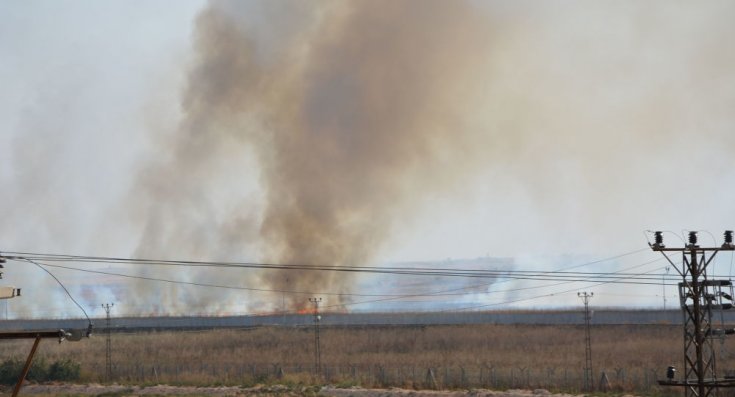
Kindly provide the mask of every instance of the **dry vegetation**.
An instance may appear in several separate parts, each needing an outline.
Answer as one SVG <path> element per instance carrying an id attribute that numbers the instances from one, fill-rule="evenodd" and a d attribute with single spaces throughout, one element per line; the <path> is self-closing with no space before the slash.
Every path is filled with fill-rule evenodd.
<path id="1" fill-rule="evenodd" d="M 584 365 L 583 327 L 579 326 L 476 325 L 472 326 L 449 326 L 370 328 L 321 328 L 322 363 L 326 367 L 343 367 L 358 366 L 363 368 L 412 368 L 423 376 L 429 367 L 437 369 L 437 378 L 441 368 L 494 368 L 500 372 L 531 370 L 537 375 L 566 370 L 578 374 Z M 117 381 L 141 381 L 135 371 L 151 382 L 236 384 L 249 375 L 253 366 L 264 369 L 300 367 L 310 369 L 313 363 L 314 334 L 311 328 L 259 328 L 247 330 L 220 330 L 193 332 L 120 333 L 112 335 L 113 361 L 117 367 Z M 666 325 L 622 325 L 592 327 L 594 368 L 597 374 L 604 369 L 612 374 L 622 367 L 631 375 L 656 370 L 660 376 L 670 363 L 681 367 L 682 351 L 681 327 Z M 82 364 L 83 379 L 95 381 L 104 378 L 105 358 L 105 335 L 98 335 L 78 343 L 63 343 L 43 342 L 38 354 L 49 360 L 70 358 Z M 0 357 L 25 356 L 31 344 L 27 341 L 5 341 L 0 344 Z M 733 368 L 733 356 L 724 351 L 718 358 L 719 368 Z M 303 374 L 290 380 L 307 381 L 309 377 Z M 291 376 L 292 371 L 284 370 L 285 376 Z"/>

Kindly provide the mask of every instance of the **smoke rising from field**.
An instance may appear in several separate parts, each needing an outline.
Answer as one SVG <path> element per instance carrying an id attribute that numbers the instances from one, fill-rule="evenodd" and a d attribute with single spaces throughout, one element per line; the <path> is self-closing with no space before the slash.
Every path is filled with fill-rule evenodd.
<path id="1" fill-rule="evenodd" d="M 2 130 L 0 134 L 3 221 L 0 234 L 4 247 L 51 252 L 165 258 L 261 261 L 298 264 L 347 265 L 484 256 L 534 258 L 516 265 L 528 269 L 550 269 L 565 264 L 534 259 L 572 252 L 593 259 L 644 247 L 643 229 L 701 228 L 719 235 L 735 218 L 731 147 L 735 139 L 735 49 L 730 42 L 735 33 L 734 3 L 610 2 L 535 3 L 520 1 L 275 1 L 209 2 L 191 25 L 191 13 L 161 23 L 160 12 L 136 7 L 137 14 L 72 6 L 49 12 L 41 5 L 12 4 L 22 12 L 0 12 L 0 70 Z M 232 309 L 273 310 L 285 299 L 290 308 L 301 308 L 309 295 L 229 292 L 225 290 L 139 281 L 131 292 L 125 280 L 107 279 L 118 286 L 114 302 L 128 302 L 133 313 L 225 312 Z M 172 279 L 293 291 L 354 291 L 353 277 L 339 274 L 177 269 L 150 268 L 142 274 Z M 191 32 L 192 45 L 188 61 L 160 62 L 158 50 L 168 48 L 167 29 Z M 33 281 L 15 283 L 34 297 L 59 289 L 37 280 L 36 268 L 18 272 Z M 89 282 L 89 304 L 98 307 L 101 286 Z M 637 256 L 624 265 L 608 264 L 611 271 L 645 261 Z M 80 281 L 79 275 L 68 271 L 65 281 Z M 349 301 L 328 297 L 328 304 Z M 29 298 L 16 304 L 36 306 Z"/>
<path id="2" fill-rule="evenodd" d="M 320 2 L 307 5 L 284 2 L 240 3 L 214 1 L 197 18 L 194 31 L 194 61 L 182 100 L 183 122 L 163 141 L 170 157 L 144 171 L 142 181 L 145 230 L 137 255 L 170 257 L 173 246 L 185 257 L 231 259 L 238 256 L 285 264 L 343 266 L 368 264 L 392 237 L 397 224 L 409 222 L 426 198 L 479 180 L 470 174 L 486 175 L 487 196 L 499 207 L 514 208 L 525 201 L 526 212 L 498 211 L 492 221 L 499 233 L 489 232 L 488 242 L 517 246 L 524 226 L 545 232 L 536 244 L 564 251 L 584 242 L 599 250 L 602 246 L 594 232 L 602 222 L 609 233 L 629 233 L 629 223 L 619 221 L 618 214 L 657 224 L 693 202 L 649 206 L 646 195 L 675 196 L 677 183 L 654 167 L 655 184 L 645 170 L 652 164 L 667 164 L 674 173 L 693 176 L 677 159 L 685 152 L 701 109 L 716 102 L 708 96 L 728 62 L 699 49 L 687 35 L 705 26 L 695 19 L 682 29 L 675 23 L 692 10 L 673 7 L 658 22 L 660 30 L 650 30 L 645 18 L 654 16 L 646 6 L 616 9 L 600 28 L 586 27 L 582 36 L 573 30 L 582 20 L 600 20 L 596 6 L 565 13 L 509 5 L 485 6 L 470 2 L 420 1 Z M 280 291 L 351 292 L 351 274 L 303 271 L 250 273 L 239 280 Z M 161 302 L 211 308 L 220 292 L 190 302 L 188 293 L 162 290 Z M 262 196 L 246 195 L 238 188 L 256 169 Z M 307 295 L 284 294 L 289 308 L 303 308 Z M 733 140 L 726 130 L 717 125 L 706 133 L 722 142 Z M 273 306 L 280 294 L 267 297 L 259 294 L 250 307 Z M 699 151 L 705 157 L 720 151 L 705 141 Z M 720 108 L 712 106 L 705 112 L 721 120 Z M 682 39 L 676 47 L 668 45 L 671 35 Z M 349 302 L 331 297 L 329 304 Z M 218 281 L 233 281 L 229 273 Z M 692 79 L 690 73 L 707 77 Z"/>
<path id="3" fill-rule="evenodd" d="M 471 6 L 463 2 L 424 1 L 419 8 L 410 2 L 373 1 L 369 2 L 326 2 L 291 8 L 280 3 L 266 4 L 268 24 L 281 27 L 293 20 L 302 25 L 292 32 L 262 31 L 255 35 L 242 17 L 248 6 L 214 2 L 197 18 L 195 33 L 196 60 L 182 101 L 184 119 L 178 131 L 170 136 L 173 152 L 165 163 L 144 171 L 142 181 L 147 223 L 138 256 L 172 255 L 168 247 L 187 247 L 188 253 L 202 258 L 222 249 L 222 240 L 245 246 L 254 243 L 256 230 L 262 245 L 262 261 L 300 265 L 345 266 L 367 265 L 391 233 L 391 223 L 410 214 L 412 203 L 422 194 L 440 189 L 459 177 L 477 153 L 465 147 L 464 131 L 471 127 L 461 118 L 475 93 L 467 76 L 480 72 L 484 43 L 490 32 Z M 236 157 L 253 155 L 257 161 L 265 202 L 261 220 L 256 217 L 236 226 L 217 222 L 214 211 L 207 212 L 208 198 L 207 186 L 222 168 L 217 159 L 228 151 L 226 165 L 235 175 L 243 164 Z M 258 275 L 259 283 L 278 290 L 351 292 L 351 276 L 344 273 L 303 271 L 296 273 L 265 272 Z M 289 295 L 289 308 L 306 306 L 306 297 Z M 239 219 L 242 207 L 224 215 L 224 219 Z"/>

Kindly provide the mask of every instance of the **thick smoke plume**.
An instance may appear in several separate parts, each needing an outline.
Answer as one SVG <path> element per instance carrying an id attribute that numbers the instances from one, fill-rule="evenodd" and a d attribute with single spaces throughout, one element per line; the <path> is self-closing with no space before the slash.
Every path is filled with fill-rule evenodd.
<path id="1" fill-rule="evenodd" d="M 433 208 L 425 200 L 453 190 L 467 190 L 480 204 L 455 193 L 450 210 L 438 206 L 435 212 L 447 217 L 483 216 L 478 220 L 466 220 L 454 232 L 475 242 L 470 246 L 456 245 L 452 251 L 510 256 L 531 251 L 606 253 L 625 252 L 644 244 L 640 231 L 652 227 L 675 229 L 685 226 L 721 230 L 732 209 L 726 193 L 702 196 L 680 193 L 681 180 L 699 180 L 702 191 L 722 191 L 728 144 L 733 142 L 731 111 L 733 52 L 727 41 L 733 29 L 731 5 L 654 7 L 634 2 L 620 8 L 614 3 L 529 6 L 524 2 L 402 1 L 309 2 L 211 2 L 195 21 L 194 57 L 181 103 L 183 119 L 178 128 L 161 138 L 159 163 L 146 168 L 135 191 L 136 216 L 146 224 L 138 256 L 260 260 L 277 263 L 331 266 L 369 264 L 388 242 L 394 247 L 407 240 L 396 237 L 417 210 L 430 221 Z M 298 274 L 278 272 L 223 273 L 210 282 L 239 282 L 278 291 L 347 292 L 352 286 L 350 275 L 304 271 Z M 161 306 L 225 311 L 232 303 L 216 289 L 210 295 L 165 289 L 160 290 Z M 303 308 L 309 295 L 257 293 L 248 297 L 249 309 L 279 308 L 282 298 L 290 308 Z M 431 239 L 417 238 L 423 248 L 432 249 Z M 347 303 L 347 299 L 329 298 L 328 304 Z M 150 283 L 138 295 L 150 297 Z M 194 281 L 205 275 L 185 272 Z M 417 229 L 431 232 L 429 222 Z M 529 230 L 539 237 L 529 243 Z"/>
<path id="2" fill-rule="evenodd" d="M 196 59 L 183 100 L 184 119 L 179 129 L 169 136 L 172 154 L 160 164 L 145 170 L 141 179 L 143 214 L 147 225 L 138 253 L 140 257 L 172 256 L 171 247 L 184 247 L 188 256 L 229 258 L 242 254 L 258 240 L 264 261 L 298 265 L 347 266 L 368 264 L 391 234 L 393 222 L 405 219 L 421 197 L 457 180 L 479 151 L 470 149 L 465 133 L 473 127 L 461 117 L 477 94 L 469 76 L 482 72 L 484 47 L 490 32 L 473 7 L 462 1 L 425 1 L 417 4 L 392 1 L 322 2 L 302 7 L 266 2 L 259 11 L 269 27 L 252 26 L 254 19 L 245 17 L 255 6 L 213 2 L 198 18 L 195 31 Z M 246 180 L 254 155 L 264 191 L 262 215 L 253 215 L 252 198 L 244 197 L 238 205 L 218 216 L 208 189 L 220 173 L 240 175 Z M 298 273 L 267 272 L 256 276 L 260 285 L 276 290 L 350 292 L 351 278 L 343 273 L 303 271 Z M 306 296 L 289 294 L 286 298 L 291 309 L 307 305 Z M 185 295 L 162 292 L 161 303 L 174 304 Z M 294 23 L 298 28 L 275 29 Z M 330 304 L 345 302 L 332 297 Z"/>

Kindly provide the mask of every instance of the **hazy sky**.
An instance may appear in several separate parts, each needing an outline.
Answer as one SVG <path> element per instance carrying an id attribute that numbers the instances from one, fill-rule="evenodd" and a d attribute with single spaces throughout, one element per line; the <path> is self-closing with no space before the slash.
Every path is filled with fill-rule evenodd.
<path id="1" fill-rule="evenodd" d="M 735 139 L 735 4 L 728 1 L 699 3 L 662 1 L 460 2 L 295 2 L 109 1 L 4 1 L 0 5 L 0 250 L 124 256 L 242 260 L 374 263 L 487 256 L 516 258 L 516 269 L 553 269 L 646 248 L 645 230 L 706 230 L 720 243 L 723 229 L 733 229 L 735 187 L 731 153 Z M 661 288 L 599 287 L 600 305 L 659 304 Z M 42 294 L 39 271 L 8 266 L 5 281 Z M 641 253 L 588 271 L 621 269 L 659 258 L 654 253 Z M 121 298 L 108 291 L 86 292 L 89 303 Z M 284 287 L 283 280 L 261 275 L 250 281 Z M 720 259 L 717 273 L 730 275 L 731 255 Z M 566 294 L 551 305 L 575 304 L 576 294 Z M 222 311 L 222 306 L 199 303 L 202 311 Z M 133 289 L 144 301 L 151 284 Z M 179 291 L 159 297 L 175 300 L 188 293 Z M 665 265 L 659 262 L 641 269 L 650 272 Z M 669 244 L 681 243 L 673 234 L 666 235 Z M 351 289 L 334 279 L 341 292 Z M 62 273 L 73 284 L 74 273 Z"/>

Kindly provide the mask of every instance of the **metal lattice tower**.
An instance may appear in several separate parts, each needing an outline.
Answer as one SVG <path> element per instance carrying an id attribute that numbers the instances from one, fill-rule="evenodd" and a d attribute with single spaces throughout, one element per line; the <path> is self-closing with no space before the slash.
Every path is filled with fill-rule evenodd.
<path id="1" fill-rule="evenodd" d="M 114 305 L 114 303 L 107 303 L 101 305 L 106 313 L 106 332 L 105 330 L 106 338 L 106 371 L 105 369 L 106 380 L 109 381 L 112 379 L 112 371 L 111 348 L 111 320 L 110 313 L 111 309 Z"/>
<path id="2" fill-rule="evenodd" d="M 594 383 L 592 367 L 592 362 L 591 339 L 590 328 L 591 316 L 589 308 L 589 302 L 594 293 L 582 292 L 577 295 L 583 300 L 585 312 L 585 356 L 584 379 L 584 391 L 594 391 Z"/>
<path id="3" fill-rule="evenodd" d="M 321 363 L 320 340 L 320 323 L 321 317 L 319 314 L 319 305 L 323 298 L 309 298 L 309 302 L 310 302 L 314 305 L 313 316 L 315 335 L 315 346 L 314 350 L 315 370 L 315 375 L 320 377 L 321 373 Z"/>
<path id="4" fill-rule="evenodd" d="M 686 397 L 704 397 L 715 396 L 718 388 L 735 387 L 735 379 L 719 379 L 717 374 L 715 349 L 713 341 L 726 335 L 735 333 L 735 329 L 713 328 L 713 312 L 732 309 L 732 293 L 723 292 L 723 286 L 732 289 L 732 283 L 728 280 L 710 280 L 707 276 L 707 268 L 719 251 L 730 251 L 735 250 L 732 239 L 732 231 L 725 231 L 725 242 L 719 247 L 700 247 L 697 242 L 697 232 L 689 232 L 689 242 L 683 248 L 667 248 L 663 243 L 662 231 L 655 231 L 655 243 L 650 244 L 653 251 L 661 252 L 671 265 L 682 276 L 682 282 L 678 283 L 680 304 L 683 316 L 684 344 L 684 364 L 683 379 L 679 380 L 672 378 L 658 382 L 663 385 L 684 387 Z M 668 257 L 667 252 L 677 252 L 682 254 L 682 263 L 676 264 Z M 726 304 L 723 299 L 731 302 Z"/>

